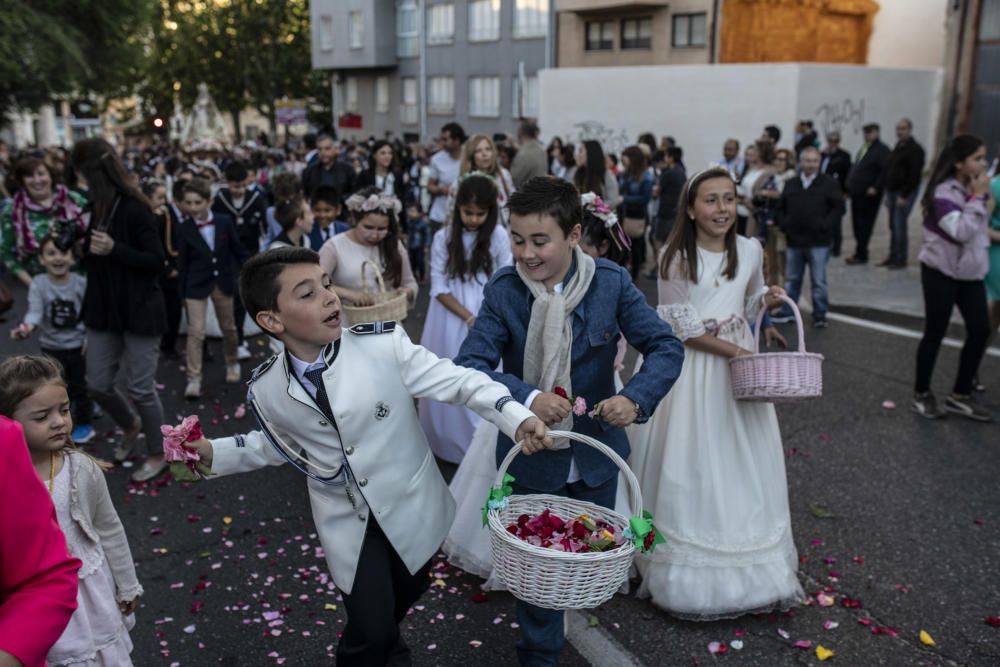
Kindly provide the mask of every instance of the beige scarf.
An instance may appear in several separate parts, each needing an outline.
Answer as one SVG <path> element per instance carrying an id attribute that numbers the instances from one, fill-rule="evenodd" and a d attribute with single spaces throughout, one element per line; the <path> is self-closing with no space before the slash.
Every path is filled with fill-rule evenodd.
<path id="1" fill-rule="evenodd" d="M 575 249 L 576 271 L 560 293 L 549 291 L 544 284 L 528 277 L 519 262 L 516 267 L 519 275 L 534 297 L 524 351 L 523 380 L 545 392 L 552 392 L 556 386 L 562 387 L 572 397 L 571 371 L 572 335 L 572 313 L 587 292 L 595 273 L 595 261 L 578 247 Z M 550 428 L 564 430 L 572 430 L 573 418 L 572 412 L 566 419 Z"/>

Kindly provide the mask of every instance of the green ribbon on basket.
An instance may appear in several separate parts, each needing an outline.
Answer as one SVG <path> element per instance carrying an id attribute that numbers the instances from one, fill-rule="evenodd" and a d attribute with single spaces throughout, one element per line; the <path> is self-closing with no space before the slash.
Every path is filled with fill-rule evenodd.
<path id="1" fill-rule="evenodd" d="M 623 535 L 627 538 L 633 541 L 636 549 L 645 553 L 652 552 L 658 544 L 666 543 L 664 539 L 653 523 L 653 518 L 650 512 L 644 510 L 641 516 L 632 516 L 629 520 L 629 527 L 623 531 Z"/>
<path id="2" fill-rule="evenodd" d="M 505 473 L 500 487 L 491 487 L 482 510 L 482 524 L 485 528 L 488 522 L 488 511 L 491 509 L 501 509 L 507 507 L 509 501 L 507 499 L 513 492 L 511 484 L 515 479 L 512 475 Z"/>

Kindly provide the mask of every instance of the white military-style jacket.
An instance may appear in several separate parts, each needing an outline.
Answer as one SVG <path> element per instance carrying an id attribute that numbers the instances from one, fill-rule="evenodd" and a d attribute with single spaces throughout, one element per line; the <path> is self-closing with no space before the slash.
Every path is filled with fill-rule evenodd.
<path id="1" fill-rule="evenodd" d="M 478 371 L 461 367 L 411 342 L 402 327 L 392 322 L 377 322 L 344 329 L 341 339 L 323 350 L 328 367 L 322 376 L 336 424 L 331 424 L 293 372 L 287 354 L 276 355 L 256 370 L 249 384 L 248 399 L 261 429 L 244 435 L 214 439 L 212 472 L 221 476 L 291 462 L 310 473 L 308 488 L 314 520 L 335 584 L 345 593 L 351 593 L 368 520 L 372 514 L 412 574 L 432 558 L 449 532 L 455 513 L 455 501 L 438 468 L 418 420 L 414 397 L 467 406 L 513 438 L 518 426 L 533 413 L 512 398 L 506 387 Z"/>

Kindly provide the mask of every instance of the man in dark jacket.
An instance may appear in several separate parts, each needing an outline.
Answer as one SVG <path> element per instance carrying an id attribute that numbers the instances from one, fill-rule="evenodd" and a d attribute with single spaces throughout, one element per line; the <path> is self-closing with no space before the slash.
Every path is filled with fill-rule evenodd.
<path id="1" fill-rule="evenodd" d="M 917 198 L 922 172 L 925 162 L 925 152 L 912 136 L 912 120 L 903 117 L 896 125 L 897 142 L 888 159 L 885 183 L 885 203 L 888 208 L 891 238 L 889 256 L 878 265 L 894 269 L 905 268 L 908 254 L 908 236 L 907 221 Z"/>
<path id="2" fill-rule="evenodd" d="M 890 150 L 879 138 L 879 124 L 871 123 L 864 126 L 864 143 L 859 150 L 847 180 L 847 189 L 851 199 L 851 212 L 856 246 L 854 255 L 846 260 L 849 265 L 865 264 L 868 260 L 868 246 L 878 212 L 884 188 L 885 170 Z"/>
<path id="3" fill-rule="evenodd" d="M 653 233 L 654 257 L 658 257 L 660 248 L 664 245 L 676 219 L 678 205 L 683 188 L 686 181 L 686 173 L 682 163 L 683 150 L 675 146 L 668 148 L 665 152 L 665 167 L 660 173 L 658 185 L 658 191 L 659 203 L 656 222 Z"/>
<path id="4" fill-rule="evenodd" d="M 302 184 L 305 195 L 309 198 L 319 186 L 330 186 L 335 188 L 342 196 L 347 197 L 354 192 L 356 176 L 354 169 L 348 164 L 337 160 L 340 153 L 340 146 L 330 135 L 319 135 L 316 143 L 318 159 L 307 166 L 302 175 Z"/>
<path id="5" fill-rule="evenodd" d="M 787 182 L 778 203 L 775 219 L 787 238 L 786 261 L 786 291 L 789 298 L 797 302 L 801 292 L 806 263 L 808 263 L 812 288 L 813 327 L 825 327 L 828 302 L 826 268 L 831 252 L 835 230 L 843 213 L 843 199 L 840 186 L 832 176 L 819 173 L 821 157 L 816 147 L 805 147 L 800 156 L 801 175 Z M 790 321 L 792 314 L 787 305 L 773 321 Z"/>
<path id="6" fill-rule="evenodd" d="M 827 145 L 821 154 L 821 160 L 820 173 L 830 175 L 836 179 L 842 191 L 846 195 L 846 188 L 847 178 L 851 168 L 851 158 L 848 152 L 840 148 L 841 135 L 839 131 L 833 130 L 826 137 Z M 833 257 L 839 257 L 841 252 L 842 238 L 842 228 L 843 214 L 834 231 L 832 253 Z"/>

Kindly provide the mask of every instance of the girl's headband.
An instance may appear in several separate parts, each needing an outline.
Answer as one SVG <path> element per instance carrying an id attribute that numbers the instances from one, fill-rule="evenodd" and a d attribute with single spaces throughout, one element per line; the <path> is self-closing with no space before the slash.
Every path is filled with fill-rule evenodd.
<path id="1" fill-rule="evenodd" d="M 367 198 L 359 194 L 353 194 L 346 200 L 345 205 L 350 211 L 362 213 L 379 212 L 387 215 L 391 212 L 397 215 L 402 211 L 402 206 L 398 198 L 392 195 L 383 193 L 376 193 L 368 196 Z"/>
<path id="2" fill-rule="evenodd" d="M 610 237 L 616 240 L 625 250 L 631 250 L 631 241 L 622 229 L 617 216 L 613 210 L 594 192 L 588 192 L 581 195 L 581 204 L 585 211 L 597 218 L 603 221 L 605 227 Z"/>

